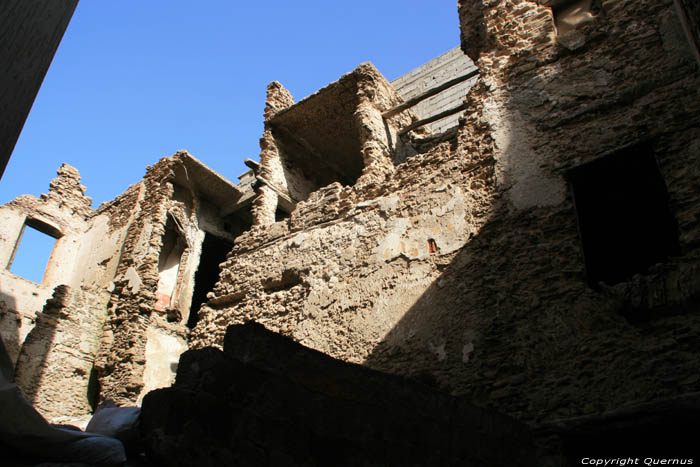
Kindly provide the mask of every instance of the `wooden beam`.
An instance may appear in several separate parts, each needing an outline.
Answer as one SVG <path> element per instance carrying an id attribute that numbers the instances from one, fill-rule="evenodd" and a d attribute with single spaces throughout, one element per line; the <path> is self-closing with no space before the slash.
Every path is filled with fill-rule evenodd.
<path id="1" fill-rule="evenodd" d="M 430 117 L 425 119 L 420 120 L 409 125 L 403 128 L 399 131 L 399 135 L 402 135 L 414 129 L 441 119 L 466 109 L 466 103 L 463 104 Z"/>
<path id="2" fill-rule="evenodd" d="M 401 104 L 387 111 L 382 114 L 383 118 L 387 119 L 407 109 L 428 98 L 438 94 L 444 90 L 469 79 L 479 74 L 478 68 L 468 73 L 429 90 L 417 96 L 412 98 Z"/>

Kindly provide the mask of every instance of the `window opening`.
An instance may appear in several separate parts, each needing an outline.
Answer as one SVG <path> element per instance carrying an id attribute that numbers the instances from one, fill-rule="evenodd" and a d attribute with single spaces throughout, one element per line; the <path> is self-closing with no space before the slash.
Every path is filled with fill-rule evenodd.
<path id="1" fill-rule="evenodd" d="M 219 278 L 220 268 L 220 264 L 226 260 L 226 257 L 233 247 L 233 242 L 216 237 L 206 232 L 203 242 L 199 265 L 195 275 L 195 282 L 190 311 L 187 324 L 188 328 L 194 328 L 198 320 L 198 311 L 203 304 L 207 302 L 206 296 L 214 287 Z"/>
<path id="2" fill-rule="evenodd" d="M 287 212 L 278 207 L 276 210 L 275 215 L 275 222 L 277 222 L 281 221 L 290 217 L 290 214 Z"/>
<path id="3" fill-rule="evenodd" d="M 564 34 L 576 28 L 582 24 L 590 22 L 601 11 L 600 0 L 559 0 L 552 3 L 552 10 L 558 36 Z"/>
<path id="4" fill-rule="evenodd" d="M 612 285 L 630 279 L 634 274 L 646 272 L 650 266 L 666 260 L 670 256 L 680 253 L 677 223 L 669 207 L 669 196 L 652 150 L 647 142 L 623 150 L 575 169 L 569 175 L 575 203 L 588 280 L 592 286 L 602 282 Z"/>
<path id="5" fill-rule="evenodd" d="M 60 237 L 60 233 L 50 226 L 34 219 L 27 219 L 24 224 L 17 241 L 14 252 L 7 267 L 12 273 L 38 284 L 42 282 L 57 239 Z"/>

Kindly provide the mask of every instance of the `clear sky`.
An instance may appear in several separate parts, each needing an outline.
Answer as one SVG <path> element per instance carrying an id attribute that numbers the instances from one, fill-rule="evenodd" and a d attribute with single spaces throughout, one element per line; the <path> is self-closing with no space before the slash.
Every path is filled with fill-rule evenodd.
<path id="1" fill-rule="evenodd" d="M 227 0 L 119 0 L 81 0 L 44 81 L 0 184 L 0 205 L 20 194 L 43 194 L 63 161 L 78 168 L 94 206 L 112 199 L 143 177 L 146 166 L 183 148 L 232 181 L 248 169 L 243 164 L 244 158 L 258 159 L 266 85 L 278 79 L 298 101 L 366 61 L 372 62 L 390 81 L 460 44 L 456 0 L 359 0 L 345 3 L 303 0 L 292 1 L 242 2 Z"/>

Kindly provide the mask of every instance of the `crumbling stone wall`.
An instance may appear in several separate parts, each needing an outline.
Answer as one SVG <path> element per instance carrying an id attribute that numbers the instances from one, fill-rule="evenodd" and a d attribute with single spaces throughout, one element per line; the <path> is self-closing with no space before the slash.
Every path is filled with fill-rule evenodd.
<path id="1" fill-rule="evenodd" d="M 634 402 L 648 401 L 700 389 L 700 380 L 693 375 L 700 361 L 693 349 L 700 336 L 700 326 L 695 311 L 700 291 L 698 280 L 699 159 L 700 77 L 670 1 L 604 1 L 587 21 L 558 36 L 552 8 L 545 2 L 500 0 L 496 2 L 464 1 L 460 7 L 463 47 L 480 69 L 481 77 L 466 97 L 467 109 L 456 137 L 420 147 L 420 152 L 390 171 L 376 170 L 374 184 L 328 185 L 299 203 L 289 219 L 244 234 L 237 243 L 191 337 L 191 346 L 222 345 L 224 324 L 256 320 L 319 351 L 385 371 L 427 379 L 449 391 L 526 420 L 549 419 L 603 411 Z M 590 287 L 578 236 L 576 210 L 567 183 L 569 170 L 638 142 L 649 142 L 670 196 L 670 209 L 677 221 L 681 254 L 615 287 Z M 648 310 L 642 323 L 622 316 L 621 310 Z"/>
<path id="2" fill-rule="evenodd" d="M 35 314 L 40 311 L 58 285 L 73 283 L 81 272 L 75 265 L 73 260 L 80 252 L 81 239 L 89 225 L 87 220 L 92 212 L 90 208 L 91 198 L 84 196 L 85 188 L 80 182 L 80 175 L 76 169 L 65 164 L 57 170 L 57 176 L 50 184 L 49 191 L 38 198 L 28 195 L 21 196 L 0 208 L 0 299 L 0 332 L 12 359 L 16 361 L 22 343 L 35 324 Z M 35 283 L 15 275 L 9 270 L 24 228 L 29 221 L 47 234 L 57 238 L 41 283 Z"/>
<path id="3" fill-rule="evenodd" d="M 90 384 L 95 382 L 92 368 L 106 314 L 107 289 L 112 277 L 104 276 L 119 249 L 120 229 L 108 229 L 107 216 L 90 208 L 91 201 L 80 182 L 80 175 L 76 169 L 65 164 L 56 171 L 58 175 L 50 184 L 48 193 L 37 198 L 27 195 L 21 196 L 0 208 L 0 215 L 3 219 L 0 246 L 0 259 L 7 267 L 0 270 L 1 326 L 2 338 L 7 343 L 16 368 L 18 385 L 39 411 L 49 419 L 87 414 L 92 410 L 89 392 Z M 9 272 L 9 262 L 17 247 L 22 230 L 26 225 L 35 226 L 48 235 L 57 237 L 41 283 L 34 283 Z"/>
<path id="4" fill-rule="evenodd" d="M 143 385 L 143 367 L 145 363 L 145 338 L 151 312 L 155 309 L 156 299 L 155 293 L 158 282 L 158 255 L 167 217 L 167 198 L 172 195 L 173 185 L 159 182 L 169 174 L 168 163 L 163 163 L 148 171 L 161 176 L 146 176 L 141 183 L 139 200 L 134 218 L 128 228 L 114 282 L 114 290 L 110 299 L 108 318 L 96 366 L 99 375 L 102 397 L 112 399 L 121 404 L 135 400 Z"/>
<path id="5" fill-rule="evenodd" d="M 54 419 L 61 417 L 81 416 L 93 412 L 96 400 L 96 376 L 93 372 L 93 365 L 106 316 L 106 301 L 109 295 L 104 291 L 71 288 L 65 285 L 57 286 L 53 295 L 36 318 L 36 324 L 23 343 L 17 364 L 16 383 L 38 411 Z"/>
<path id="6" fill-rule="evenodd" d="M 148 169 L 144 179 L 119 202 L 130 207 L 133 213 L 127 222 L 111 213 L 112 225 L 127 225 L 114 277 L 114 286 L 108 306 L 109 314 L 96 364 L 99 376 L 100 398 L 109 398 L 120 404 L 133 404 L 149 390 L 171 384 L 178 357 L 187 347 L 187 327 L 194 284 L 194 274 L 198 267 L 205 231 L 233 240 L 234 235 L 226 230 L 224 217 L 218 215 L 218 209 L 200 194 L 204 184 L 196 181 L 202 172 L 210 174 L 210 170 L 184 151 L 160 161 Z M 163 274 L 161 268 L 168 252 L 163 250 L 167 235 L 176 236 L 183 248 L 175 264 L 175 275 L 167 289 L 159 288 Z M 222 195 L 227 200 L 235 193 Z"/>
<path id="7" fill-rule="evenodd" d="M 310 193 L 333 182 L 338 182 L 344 185 L 375 183 L 386 173 L 393 170 L 392 154 L 398 139 L 397 131 L 418 118 L 410 111 L 385 122 L 381 114 L 401 102 L 401 98 L 381 74 L 371 64 L 366 63 L 295 105 L 291 95 L 278 81 L 269 84 L 265 113 L 265 129 L 261 141 L 260 164 L 254 174 L 261 185 L 253 204 L 254 225 L 268 225 L 274 223 L 276 211 L 284 201 L 292 210 L 295 203 L 308 199 Z"/>
<path id="8" fill-rule="evenodd" d="M 48 419 L 89 414 L 92 403 L 109 396 L 119 403 L 135 403 L 148 390 L 170 384 L 179 355 L 186 349 L 187 320 L 205 232 L 232 241 L 242 228 L 229 214 L 221 214 L 223 205 L 236 202 L 241 193 L 237 188 L 184 151 L 148 169 L 146 178 L 112 201 L 92 210 L 76 169 L 66 165 L 61 167 L 47 194 L 40 197 L 22 196 L 0 208 L 0 261 L 9 266 L 0 270 L 0 331 L 17 365 L 20 386 Z M 39 285 L 19 277 L 8 270 L 24 224 L 39 226 L 57 240 L 43 280 Z M 163 243 L 174 236 L 182 250 L 171 267 L 169 289 L 159 289 L 159 283 L 164 282 L 163 259 L 173 252 L 164 250 Z"/>

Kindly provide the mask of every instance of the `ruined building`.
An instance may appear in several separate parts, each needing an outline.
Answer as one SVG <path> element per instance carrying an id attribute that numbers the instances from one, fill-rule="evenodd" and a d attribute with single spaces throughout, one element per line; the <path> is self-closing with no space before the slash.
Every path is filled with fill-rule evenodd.
<path id="1" fill-rule="evenodd" d="M 298 103 L 278 82 L 269 84 L 259 162 L 247 161 L 250 169 L 235 186 L 183 151 L 148 168 L 144 179 L 113 201 L 91 210 L 75 169 L 63 166 L 46 196 L 18 198 L 1 209 L 0 261 L 8 265 L 23 228 L 32 227 L 58 239 L 42 283 L 33 285 L 4 269 L 0 274 L 2 338 L 14 346 L 19 383 L 48 416 L 85 413 L 96 399 L 109 397 L 124 405 L 138 402 L 152 388 L 169 385 L 182 350 L 222 345 L 227 325 L 253 320 L 325 354 L 389 373 L 416 378 L 531 424 L 597 414 L 641 403 L 658 403 L 700 391 L 700 165 L 700 11 L 691 0 L 462 0 L 459 8 L 462 52 L 449 52 L 443 62 L 458 58 L 460 64 L 442 82 L 474 73 L 462 92 L 448 86 L 427 110 L 400 105 L 424 91 L 409 89 L 410 75 L 391 84 L 367 63 Z M 458 105 L 458 122 L 422 125 L 431 110 L 438 114 Z M 428 78 L 441 61 L 415 73 Z"/>

